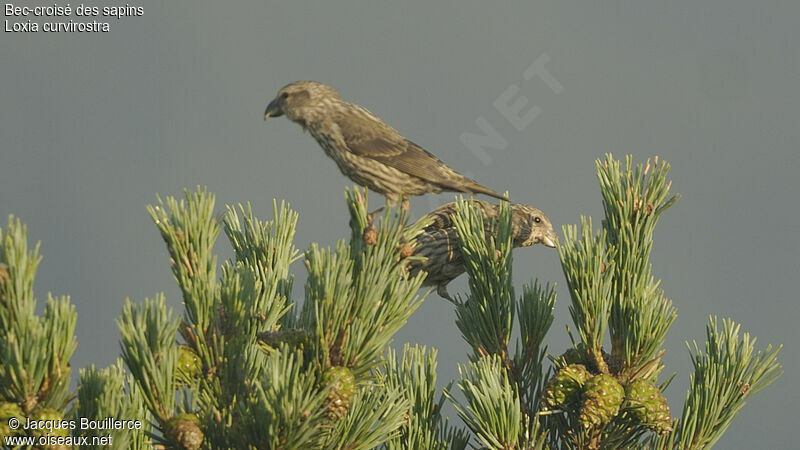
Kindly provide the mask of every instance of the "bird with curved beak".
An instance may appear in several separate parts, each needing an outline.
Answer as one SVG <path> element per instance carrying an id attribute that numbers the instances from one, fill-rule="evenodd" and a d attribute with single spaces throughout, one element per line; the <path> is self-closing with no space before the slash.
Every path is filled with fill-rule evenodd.
<path id="1" fill-rule="evenodd" d="M 457 303 L 448 293 L 447 284 L 466 271 L 465 263 L 453 217 L 456 213 L 456 203 L 452 202 L 444 205 L 427 214 L 433 221 L 416 236 L 416 244 L 413 255 L 424 257 L 424 259 L 410 262 L 409 270 L 412 277 L 420 271 L 426 271 L 427 275 L 421 286 L 436 286 L 440 296 L 454 303 Z M 511 224 L 512 244 L 514 248 L 533 246 L 538 243 L 551 248 L 557 247 L 558 238 L 548 217 L 540 209 L 525 204 L 511 203 Z M 473 199 L 473 205 L 480 208 L 488 238 L 499 215 L 499 207 L 489 202 Z"/>
<path id="2" fill-rule="evenodd" d="M 337 91 L 325 84 L 312 81 L 297 81 L 284 86 L 268 105 L 264 114 L 265 118 L 285 116 L 311 134 L 329 157 L 333 159 L 343 174 L 357 183 L 385 196 L 389 204 L 401 203 L 406 211 L 408 207 L 408 197 L 446 191 L 475 194 L 480 193 L 508 201 L 505 196 L 485 187 L 457 172 L 427 151 L 406 138 L 363 107 L 342 100 Z"/>

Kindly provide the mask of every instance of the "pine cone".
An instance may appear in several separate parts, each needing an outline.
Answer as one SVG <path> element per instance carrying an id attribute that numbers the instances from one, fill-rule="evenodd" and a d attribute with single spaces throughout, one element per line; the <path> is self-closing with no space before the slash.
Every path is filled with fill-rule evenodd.
<path id="1" fill-rule="evenodd" d="M 33 419 L 37 421 L 51 421 L 53 425 L 52 432 L 50 428 L 40 428 L 33 430 L 33 435 L 37 438 L 37 442 L 41 442 L 40 438 L 48 437 L 47 444 L 35 447 L 50 450 L 64 450 L 70 447 L 62 443 L 63 444 L 59 444 L 55 441 L 48 440 L 59 437 L 64 438 L 71 435 L 71 431 L 68 427 L 67 421 L 63 419 L 63 414 L 58 410 L 50 408 L 44 408 L 37 411 L 34 415 Z"/>
<path id="2" fill-rule="evenodd" d="M 2 402 L 0 405 L 0 436 L 12 436 L 20 433 L 20 428 L 12 429 L 8 424 L 8 420 L 13 417 L 15 417 L 21 421 L 19 422 L 24 422 L 24 415 L 22 410 L 18 404 L 13 402 Z"/>
<path id="3" fill-rule="evenodd" d="M 63 415 L 60 411 L 50 408 L 43 408 L 36 413 L 34 417 L 36 421 L 53 421 L 54 424 L 60 424 L 64 420 Z M 41 435 L 48 435 L 46 434 L 65 437 L 70 435 L 70 428 L 58 427 L 54 426 L 51 433 L 50 429 L 39 429 L 35 431 L 41 433 Z"/>
<path id="4" fill-rule="evenodd" d="M 543 395 L 544 410 L 574 406 L 579 402 L 581 390 L 588 379 L 592 377 L 591 373 L 587 370 L 585 366 L 580 364 L 571 364 L 561 369 L 550 381 L 547 386 Z"/>
<path id="5" fill-rule="evenodd" d="M 635 419 L 653 431 L 659 434 L 667 433 L 672 430 L 672 423 L 670 415 L 670 411 L 666 399 L 655 384 L 643 379 L 637 379 L 627 385 L 627 407 Z"/>
<path id="6" fill-rule="evenodd" d="M 347 367 L 337 366 L 328 369 L 323 376 L 323 383 L 330 388 L 327 395 L 328 415 L 332 420 L 341 418 L 346 414 L 349 409 L 355 389 L 355 380 L 353 374 Z"/>
<path id="7" fill-rule="evenodd" d="M 202 364 L 199 357 L 191 347 L 186 345 L 179 345 L 178 363 L 176 373 L 176 378 L 179 384 L 188 384 L 195 378 L 199 376 L 202 368 Z"/>
<path id="8" fill-rule="evenodd" d="M 201 447 L 204 439 L 204 434 L 200 427 L 200 423 L 199 419 L 195 414 L 183 413 L 170 418 L 167 425 L 167 431 L 172 439 L 182 448 L 188 450 L 196 450 Z"/>
<path id="9" fill-rule="evenodd" d="M 579 420 L 585 427 L 596 426 L 601 426 L 609 423 L 618 413 L 624 398 L 624 390 L 617 380 L 613 376 L 606 374 L 601 374 L 593 377 L 584 384 L 583 399 L 581 407 Z"/>

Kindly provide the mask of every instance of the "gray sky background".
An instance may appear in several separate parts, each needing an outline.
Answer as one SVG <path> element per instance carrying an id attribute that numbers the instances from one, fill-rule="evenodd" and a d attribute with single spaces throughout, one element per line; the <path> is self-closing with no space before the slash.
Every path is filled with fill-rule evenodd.
<path id="1" fill-rule="evenodd" d="M 680 314 L 667 339 L 667 372 L 679 372 L 667 394 L 675 415 L 681 411 L 691 367 L 684 340 L 703 339 L 708 314 L 734 317 L 763 344 L 783 343 L 784 377 L 745 406 L 718 448 L 796 448 L 799 307 L 796 282 L 800 265 L 799 153 L 800 82 L 800 3 L 792 1 L 681 1 L 665 2 L 477 2 L 219 2 L 132 2 L 144 7 L 144 16 L 111 21 L 111 33 L 4 33 L 0 41 L 0 227 L 11 212 L 27 222 L 30 238 L 44 242 L 36 290 L 41 303 L 49 292 L 71 295 L 79 315 L 74 368 L 110 364 L 119 352 L 116 319 L 126 296 L 138 301 L 164 290 L 177 311 L 181 305 L 161 239 L 144 208 L 157 194 L 176 195 L 201 183 L 217 194 L 218 204 L 251 201 L 261 217 L 270 218 L 272 198 L 287 199 L 300 213 L 296 245 L 305 249 L 312 240 L 327 246 L 348 235 L 343 189 L 351 184 L 300 127 L 280 118 L 263 123 L 263 108 L 281 86 L 296 79 L 313 79 L 334 85 L 344 98 L 364 105 L 456 169 L 473 175 L 479 182 L 544 210 L 556 224 L 577 223 L 582 213 L 599 220 L 603 211 L 593 163 L 606 152 L 635 155 L 637 162 L 657 154 L 672 164 L 673 189 L 684 197 L 661 221 L 653 254 L 654 271 Z M 452 307 L 433 294 L 396 337 L 396 345 L 411 341 L 439 348 L 441 379 L 454 378 L 468 351 L 456 329 Z M 515 252 L 517 286 L 534 277 L 559 283 L 558 314 L 548 342 L 556 354 L 567 346 L 568 295 L 555 251 L 540 246 Z M 517 130 L 492 105 L 512 85 L 542 111 L 529 126 Z M 487 164 L 460 142 L 461 133 L 478 132 L 481 117 L 509 142 L 505 150 L 490 150 Z M 523 71 L 545 54 L 547 68 L 564 89 L 556 95 L 541 78 L 524 79 Z M 411 208 L 415 217 L 453 198 L 444 195 L 416 198 Z M 297 298 L 301 296 L 306 270 L 297 262 Z M 222 258 L 231 254 L 223 236 L 218 247 Z M 467 283 L 459 278 L 449 291 L 464 292 Z"/>

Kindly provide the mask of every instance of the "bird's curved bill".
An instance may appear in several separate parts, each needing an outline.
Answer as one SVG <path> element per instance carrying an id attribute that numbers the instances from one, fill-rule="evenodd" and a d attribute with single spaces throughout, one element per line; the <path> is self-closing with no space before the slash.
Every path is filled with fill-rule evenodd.
<path id="1" fill-rule="evenodd" d="M 557 241 L 549 236 L 544 236 L 541 241 L 542 244 L 548 247 L 555 248 L 557 247 Z"/>
<path id="2" fill-rule="evenodd" d="M 278 117 L 283 115 L 283 112 L 278 104 L 277 98 L 269 103 L 265 111 L 264 115 L 264 119 L 272 117 Z"/>

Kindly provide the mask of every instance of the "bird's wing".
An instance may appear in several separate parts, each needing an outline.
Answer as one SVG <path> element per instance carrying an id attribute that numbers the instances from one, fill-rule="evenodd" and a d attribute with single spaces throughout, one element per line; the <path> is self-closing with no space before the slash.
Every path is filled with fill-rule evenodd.
<path id="1" fill-rule="evenodd" d="M 455 224 L 453 218 L 456 213 L 456 202 L 451 202 L 441 206 L 427 215 L 432 218 L 432 223 L 428 226 L 424 230 L 444 229 L 449 228 L 454 228 Z M 497 216 L 498 211 L 496 206 L 488 202 L 474 198 L 472 199 L 473 205 L 481 209 L 485 224 L 487 227 L 491 224 L 491 220 Z"/>
<path id="2" fill-rule="evenodd" d="M 447 190 L 468 193 L 481 193 L 507 201 L 507 197 L 481 185 L 453 170 L 436 157 L 415 143 L 402 137 L 399 133 L 364 108 L 354 106 L 337 124 L 347 147 L 354 154 L 374 160 L 405 173 L 419 178 Z"/>
<path id="3" fill-rule="evenodd" d="M 445 187 L 461 191 L 459 180 L 463 180 L 462 176 L 448 167 L 436 157 L 416 144 L 404 138 L 392 128 L 382 122 L 367 111 L 358 111 L 362 114 L 350 114 L 344 120 L 340 121 L 339 126 L 347 148 L 354 154 L 375 160 L 408 174 Z"/>

